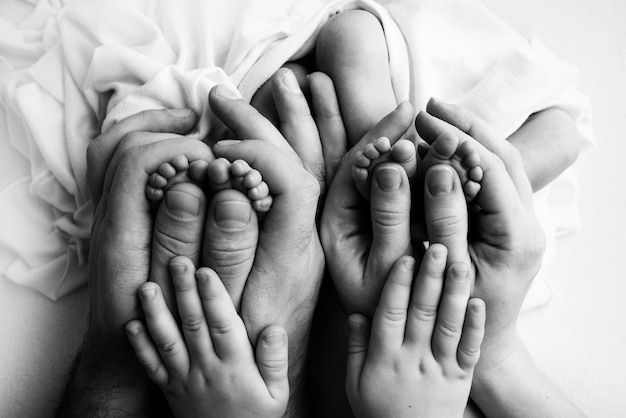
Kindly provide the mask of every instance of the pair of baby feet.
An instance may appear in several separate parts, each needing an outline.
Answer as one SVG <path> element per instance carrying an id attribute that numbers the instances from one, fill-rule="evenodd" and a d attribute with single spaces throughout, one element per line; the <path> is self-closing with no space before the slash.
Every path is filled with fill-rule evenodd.
<path id="1" fill-rule="evenodd" d="M 151 174 L 146 189 L 146 196 L 150 201 L 159 202 L 165 196 L 165 191 L 175 184 L 188 181 L 207 186 L 210 192 L 215 193 L 227 189 L 235 189 L 245 194 L 250 200 L 254 209 L 260 213 L 268 212 L 271 207 L 273 199 L 269 192 L 269 188 L 259 171 L 251 167 L 246 161 L 239 159 L 231 162 L 224 158 L 219 158 L 209 162 L 203 160 L 191 161 L 184 155 L 178 155 L 168 162 L 164 162 L 157 171 Z"/>
<path id="2" fill-rule="evenodd" d="M 388 137 L 380 137 L 371 142 L 366 144 L 363 150 L 352 153 L 350 164 L 352 168 L 352 175 L 357 189 L 364 198 L 369 199 L 370 185 L 369 180 L 374 169 L 379 165 L 385 162 L 392 162 L 397 163 L 406 171 L 408 178 L 412 181 L 419 172 L 421 179 L 430 167 L 439 164 L 447 164 L 453 167 L 459 175 L 467 201 L 470 202 L 479 194 L 483 171 L 480 165 L 481 161 L 478 145 L 470 140 L 462 140 L 459 136 L 448 133 L 440 135 L 429 147 L 423 149 L 419 156 L 422 162 L 418 163 L 416 146 L 409 139 L 401 139 L 392 144 Z"/>

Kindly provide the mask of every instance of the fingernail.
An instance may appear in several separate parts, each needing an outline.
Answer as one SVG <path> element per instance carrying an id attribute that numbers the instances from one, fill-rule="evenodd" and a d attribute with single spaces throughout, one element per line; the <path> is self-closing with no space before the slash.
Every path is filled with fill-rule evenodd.
<path id="1" fill-rule="evenodd" d="M 134 325 L 127 326 L 126 329 L 127 333 L 132 336 L 137 336 L 139 333 L 139 328 L 138 326 L 133 324 Z"/>
<path id="2" fill-rule="evenodd" d="M 268 335 L 264 336 L 264 343 L 270 347 L 278 347 L 283 344 L 284 344 L 285 339 L 285 335 L 283 332 L 278 331 L 274 332 L 273 332 Z"/>
<path id="3" fill-rule="evenodd" d="M 348 324 L 349 328 L 352 333 L 359 333 L 363 332 L 363 325 L 360 321 L 356 320 L 353 318 L 348 318 Z"/>
<path id="4" fill-rule="evenodd" d="M 197 281 L 200 283 L 208 283 L 210 278 L 209 274 L 208 272 L 201 269 L 201 270 L 196 271 L 196 272 L 195 276 Z"/>
<path id="5" fill-rule="evenodd" d="M 152 287 L 145 287 L 140 289 L 140 293 L 143 299 L 153 299 L 156 295 L 156 290 L 155 288 L 151 286 Z"/>
<path id="6" fill-rule="evenodd" d="M 428 188 L 432 196 L 439 196 L 450 193 L 452 191 L 454 183 L 454 179 L 452 174 L 449 168 L 445 167 L 430 169 L 427 173 L 427 180 Z"/>
<path id="7" fill-rule="evenodd" d="M 463 267 L 455 267 L 453 268 L 452 269 L 452 278 L 457 281 L 464 282 L 467 278 L 469 274 L 469 270 Z"/>
<path id="8" fill-rule="evenodd" d="M 299 84 L 294 74 L 291 70 L 286 70 L 282 76 L 281 77 L 281 81 L 283 84 L 290 92 L 295 93 L 300 93 L 301 91 Z"/>
<path id="9" fill-rule="evenodd" d="M 407 270 L 412 271 L 416 263 L 414 258 L 412 257 L 405 257 L 402 262 L 402 266 Z"/>
<path id="10" fill-rule="evenodd" d="M 200 208 L 200 200 L 196 197 L 184 192 L 176 191 L 168 191 L 166 195 L 166 206 L 171 214 L 180 218 L 190 218 L 198 216 Z"/>
<path id="11" fill-rule="evenodd" d="M 446 258 L 446 251 L 442 249 L 437 249 L 439 250 L 435 250 L 432 252 L 432 256 L 433 260 L 439 263 L 444 262 Z"/>
<path id="12" fill-rule="evenodd" d="M 225 202 L 220 202 L 216 205 L 215 218 L 217 225 L 222 228 L 231 229 L 241 229 L 245 227 L 249 224 L 251 219 L 252 207 L 248 202 L 236 201 L 229 201 Z"/>
<path id="13" fill-rule="evenodd" d="M 177 262 L 171 262 L 169 266 L 172 274 L 176 274 L 178 275 L 182 274 L 186 272 L 187 268 L 186 264 Z"/>
<path id="14" fill-rule="evenodd" d="M 235 100 L 239 98 L 234 92 L 227 88 L 223 86 L 220 85 L 215 88 L 214 93 L 217 96 L 228 99 Z"/>
<path id="15" fill-rule="evenodd" d="M 180 118 L 188 118 L 192 114 L 192 110 L 190 109 L 168 109 L 168 113 L 169 113 L 173 116 Z"/>
<path id="16" fill-rule="evenodd" d="M 379 186 L 382 190 L 395 190 L 399 189 L 402 181 L 402 178 L 398 169 L 391 167 L 384 167 L 386 168 L 381 168 L 376 171 L 377 182 Z"/>

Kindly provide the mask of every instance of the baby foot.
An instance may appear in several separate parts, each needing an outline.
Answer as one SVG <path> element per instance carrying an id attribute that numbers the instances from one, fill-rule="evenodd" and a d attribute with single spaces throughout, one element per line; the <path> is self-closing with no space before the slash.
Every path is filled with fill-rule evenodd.
<path id="1" fill-rule="evenodd" d="M 380 137 L 373 142 L 366 145 L 363 151 L 359 151 L 353 154 L 352 169 L 352 176 L 358 191 L 365 199 L 369 199 L 370 189 L 370 185 L 369 180 L 374 169 L 381 163 L 390 161 L 400 164 L 406 172 L 410 180 L 417 170 L 416 150 L 414 144 L 410 141 L 406 139 L 400 139 L 392 146 L 390 140 L 386 137 Z"/>
<path id="2" fill-rule="evenodd" d="M 198 160 L 190 162 L 186 156 L 182 155 L 178 155 L 168 162 L 161 164 L 157 171 L 151 174 L 146 189 L 146 196 L 149 201 L 157 202 L 163 199 L 165 192 L 175 184 L 191 181 L 198 182 L 202 182 L 206 177 L 205 173 L 208 163 L 202 160 Z"/>
<path id="3" fill-rule="evenodd" d="M 476 197 L 479 192 L 481 187 L 480 183 L 483 177 L 483 171 L 480 166 L 481 160 L 478 148 L 478 144 L 473 141 L 467 140 L 461 140 L 459 136 L 448 132 L 440 135 L 428 148 L 424 153 L 420 152 L 421 161 L 419 166 L 421 174 L 425 175 L 427 170 L 431 167 L 438 164 L 446 164 L 453 167 L 461 180 L 466 198 L 470 202 Z"/>
<path id="4" fill-rule="evenodd" d="M 208 183 L 211 189 L 214 193 L 225 189 L 235 189 L 245 194 L 251 200 L 253 208 L 258 212 L 264 213 L 270 210 L 273 200 L 272 196 L 269 193 L 269 188 L 259 171 L 251 167 L 246 161 L 239 159 L 231 162 L 224 158 L 219 158 L 208 164 L 207 171 Z"/>

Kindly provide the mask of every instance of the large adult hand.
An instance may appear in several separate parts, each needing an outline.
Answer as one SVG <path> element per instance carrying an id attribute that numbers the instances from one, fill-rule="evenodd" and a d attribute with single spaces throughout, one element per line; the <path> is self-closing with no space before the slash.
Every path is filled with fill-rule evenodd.
<path id="1" fill-rule="evenodd" d="M 415 122 L 420 135 L 429 142 L 442 133 L 459 135 L 465 140 L 473 141 L 468 132 L 488 149 L 478 149 L 484 174 L 480 192 L 476 199 L 478 210 L 471 210 L 469 216 L 469 251 L 476 273 L 474 294 L 485 301 L 487 312 L 485 339 L 481 348 L 481 357 L 475 371 L 471 397 L 486 416 L 581 416 L 580 412 L 537 367 L 517 335 L 515 328 L 520 309 L 529 287 L 540 265 L 545 243 L 543 234 L 533 213 L 530 186 L 523 169 L 523 164 L 516 151 L 503 140 L 498 140 L 486 124 L 465 109 L 432 101 L 426 110 L 442 119 L 420 114 Z M 459 179 L 448 166 L 434 166 L 426 178 L 425 213 L 435 219 L 442 211 L 452 215 L 435 225 L 429 225 L 429 233 L 452 246 L 462 247 L 463 225 L 468 224 L 461 219 L 468 217 L 459 205 L 464 199 Z M 439 191 L 434 195 L 428 191 L 434 184 Z M 460 130 L 448 124 L 443 119 L 455 124 Z"/>
<path id="2" fill-rule="evenodd" d="M 476 271 L 475 296 L 482 298 L 487 304 L 487 325 L 484 346 L 488 347 L 498 342 L 503 334 L 512 335 L 515 331 L 515 324 L 525 296 L 540 266 L 545 245 L 545 238 L 533 211 L 531 187 L 523 170 L 522 161 L 514 147 L 503 140 L 498 140 L 486 124 L 466 110 L 431 101 L 428 110 L 456 122 L 457 127 L 422 111 L 416 118 L 416 126 L 421 137 L 430 143 L 442 134 L 457 135 L 464 141 L 471 141 L 479 154 L 484 175 L 481 184 L 481 190 L 474 201 L 480 209 L 471 211 L 470 221 L 469 252 Z M 425 203 L 427 218 L 430 217 L 428 234 L 431 242 L 440 242 L 449 247 L 452 254 L 457 247 L 465 248 L 465 244 L 451 233 L 454 229 L 449 226 L 459 219 L 458 214 L 465 205 L 464 200 L 456 193 L 461 186 L 453 181 L 452 171 L 448 168 L 435 177 L 430 171 L 426 180 Z M 436 193 L 430 192 L 434 186 Z M 456 196 L 455 200 L 448 196 Z"/>
<path id="3" fill-rule="evenodd" d="M 328 191 L 322 217 L 320 234 L 327 257 L 328 268 L 346 312 L 373 315 L 384 281 L 393 265 L 398 258 L 411 252 L 411 241 L 409 220 L 410 198 L 405 198 L 409 193 L 409 181 L 405 172 L 399 165 L 382 164 L 375 169 L 371 189 L 371 194 L 388 195 L 388 198 L 371 197 L 371 206 L 362 198 L 355 186 L 348 161 L 353 160 L 350 156 L 364 149 L 367 144 L 380 137 L 387 136 L 393 143 L 403 135 L 413 121 L 413 108 L 407 103 L 403 103 L 383 119 L 354 146 L 340 162 Z M 398 193 L 399 189 L 406 193 Z"/>
<path id="4" fill-rule="evenodd" d="M 175 139 L 163 140 L 165 135 L 152 131 L 171 130 L 183 133 L 190 129 L 196 120 L 187 113 L 180 116 L 164 111 L 150 111 L 126 119 L 96 139 L 89 149 L 89 179 L 96 208 L 90 251 L 90 320 L 82 352 L 68 388 L 62 415 L 77 416 L 122 410 L 126 413 L 150 412 L 150 388 L 143 377 L 125 340 L 124 325 L 128 320 L 140 317 L 136 290 L 149 279 L 154 217 L 145 193 L 148 177 L 162 162 L 171 159 L 172 142 L 178 142 L 177 151 L 193 160 L 213 158 L 210 149 L 200 141 L 182 140 L 178 134 L 165 134 Z M 202 191 L 182 188 L 179 192 L 195 194 L 201 200 Z M 167 211 L 163 209 L 157 216 L 156 224 L 162 223 Z M 198 229 L 204 220 L 197 216 Z"/>
<path id="5" fill-rule="evenodd" d="M 262 329 L 271 324 L 283 325 L 289 334 L 289 371 L 292 396 L 290 411 L 297 407 L 292 400 L 302 395 L 303 370 L 313 312 L 324 270 L 324 258 L 316 227 L 316 217 L 322 174 L 315 159 L 301 159 L 292 147 L 310 143 L 311 148 L 320 150 L 317 154 L 321 158 L 321 146 L 310 113 L 302 112 L 306 103 L 304 95 L 280 78 L 274 95 L 279 109 L 282 128 L 289 127 L 285 136 L 248 104 L 231 96 L 221 87 L 212 90 L 209 99 L 213 111 L 241 141 L 220 141 L 212 148 L 217 156 L 232 160 L 241 158 L 260 171 L 269 186 L 274 202 L 260 225 L 256 250 L 250 245 L 256 238 L 252 229 L 256 227 L 254 217 L 247 216 L 243 222 L 224 222 L 229 218 L 245 212 L 245 199 L 230 197 L 224 191 L 217 194 L 210 204 L 205 233 L 203 264 L 212 268 L 222 277 L 227 276 L 227 287 L 246 325 L 251 340 L 255 342 Z M 278 103 L 295 102 L 299 102 L 299 106 L 282 106 Z M 240 248 L 235 257 L 226 256 L 234 248 Z M 228 211 L 231 206 L 237 210 Z M 251 241 L 245 244 L 242 239 Z"/>

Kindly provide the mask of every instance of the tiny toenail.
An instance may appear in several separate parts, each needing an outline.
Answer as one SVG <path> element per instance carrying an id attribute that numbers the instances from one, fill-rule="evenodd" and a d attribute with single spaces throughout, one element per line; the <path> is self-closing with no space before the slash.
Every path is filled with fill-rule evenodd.
<path id="1" fill-rule="evenodd" d="M 271 334 L 265 336 L 264 339 L 265 344 L 271 347 L 278 347 L 284 343 L 285 338 L 285 334 L 282 332 L 276 331 L 276 332 L 269 333 Z"/>
<path id="2" fill-rule="evenodd" d="M 385 167 L 377 170 L 376 174 L 379 187 L 383 190 L 395 190 L 399 189 L 402 182 L 402 178 L 398 169 L 391 167 Z"/>
<path id="3" fill-rule="evenodd" d="M 218 226 L 222 228 L 231 229 L 240 229 L 245 227 L 250 223 L 252 210 L 251 206 L 248 202 L 238 201 L 227 201 L 225 202 L 220 202 L 216 205 L 215 214 L 215 219 Z"/>
<path id="4" fill-rule="evenodd" d="M 438 196 L 450 193 L 453 189 L 454 182 L 454 178 L 452 173 L 448 167 L 443 167 L 439 168 L 430 169 L 427 173 L 427 180 L 428 188 L 432 196 Z"/>
<path id="5" fill-rule="evenodd" d="M 200 209 L 200 200 L 196 197 L 188 193 L 177 191 L 168 191 L 166 195 L 166 205 L 171 215 L 182 218 L 189 218 L 198 216 Z"/>
<path id="6" fill-rule="evenodd" d="M 286 70 L 288 71 L 285 71 L 281 78 L 281 81 L 286 88 L 292 93 L 300 93 L 301 91 L 300 87 L 296 78 L 294 74 L 291 70 Z"/>

